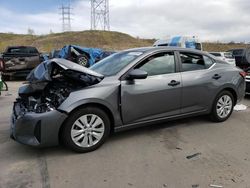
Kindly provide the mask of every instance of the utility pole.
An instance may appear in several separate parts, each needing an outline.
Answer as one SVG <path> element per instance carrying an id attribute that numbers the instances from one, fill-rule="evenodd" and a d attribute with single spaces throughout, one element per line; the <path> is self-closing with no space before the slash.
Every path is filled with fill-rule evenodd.
<path id="1" fill-rule="evenodd" d="M 71 19 L 72 21 L 71 14 L 72 16 L 71 10 L 72 10 L 70 2 L 70 0 L 68 6 L 66 6 L 62 4 L 61 8 L 59 8 L 61 11 L 62 28 L 63 33 L 64 32 L 71 31 Z"/>
<path id="2" fill-rule="evenodd" d="M 91 0 L 91 30 L 110 30 L 109 15 L 109 0 Z"/>

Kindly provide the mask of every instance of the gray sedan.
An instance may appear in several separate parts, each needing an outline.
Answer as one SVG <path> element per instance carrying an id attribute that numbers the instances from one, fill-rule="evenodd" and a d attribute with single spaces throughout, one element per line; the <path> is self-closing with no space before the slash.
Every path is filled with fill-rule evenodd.
<path id="1" fill-rule="evenodd" d="M 61 59 L 54 59 L 43 62 L 31 72 L 27 79 L 29 83 L 19 88 L 19 96 L 14 104 L 11 126 L 11 137 L 17 141 L 24 144 L 41 147 L 56 145 L 62 143 L 71 149 L 78 152 L 87 152 L 95 150 L 102 145 L 112 131 L 119 131 L 173 119 L 208 114 L 213 121 L 220 122 L 227 120 L 230 116 L 236 103 L 244 97 L 245 83 L 244 79 L 245 73 L 241 70 L 217 59 L 207 53 L 189 49 L 162 47 L 151 47 L 126 50 L 112 55 L 102 60 L 89 69 L 69 61 Z"/>

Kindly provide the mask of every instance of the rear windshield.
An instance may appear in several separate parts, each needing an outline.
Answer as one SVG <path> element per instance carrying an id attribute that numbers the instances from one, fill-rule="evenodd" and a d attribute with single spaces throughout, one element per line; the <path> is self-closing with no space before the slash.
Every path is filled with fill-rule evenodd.
<path id="1" fill-rule="evenodd" d="M 211 54 L 218 57 L 222 55 L 220 53 L 216 53 L 212 52 L 209 54 Z"/>
<path id="2" fill-rule="evenodd" d="M 33 47 L 12 47 L 7 49 L 7 53 L 23 53 L 21 54 L 26 53 L 38 53 L 37 49 Z"/>
<path id="3" fill-rule="evenodd" d="M 225 52 L 224 54 L 225 58 L 232 59 L 234 59 L 233 54 L 229 52 Z"/>

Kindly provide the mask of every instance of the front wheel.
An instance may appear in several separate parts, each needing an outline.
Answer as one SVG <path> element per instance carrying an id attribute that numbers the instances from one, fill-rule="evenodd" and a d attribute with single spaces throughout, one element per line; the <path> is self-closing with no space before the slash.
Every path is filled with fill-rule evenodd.
<path id="1" fill-rule="evenodd" d="M 214 102 L 212 111 L 210 117 L 211 115 L 211 119 L 216 122 L 222 122 L 228 119 L 232 113 L 234 105 L 234 98 L 230 91 L 222 91 L 216 98 Z"/>
<path id="2" fill-rule="evenodd" d="M 66 146 L 74 151 L 83 153 L 88 152 L 95 150 L 103 144 L 108 136 L 110 132 L 110 121 L 106 113 L 102 110 L 98 108 L 92 107 L 85 107 L 87 108 L 80 109 L 72 113 L 68 120 L 65 123 L 62 133 L 61 138 L 63 142 Z"/>

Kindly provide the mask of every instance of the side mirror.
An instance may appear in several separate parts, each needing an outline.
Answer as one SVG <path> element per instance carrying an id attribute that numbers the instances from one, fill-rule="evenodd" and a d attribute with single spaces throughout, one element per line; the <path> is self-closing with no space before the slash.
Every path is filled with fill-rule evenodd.
<path id="1" fill-rule="evenodd" d="M 146 79 L 148 75 L 148 73 L 146 71 L 138 69 L 136 69 L 132 70 L 128 75 L 127 78 L 128 80 L 141 79 Z"/>

